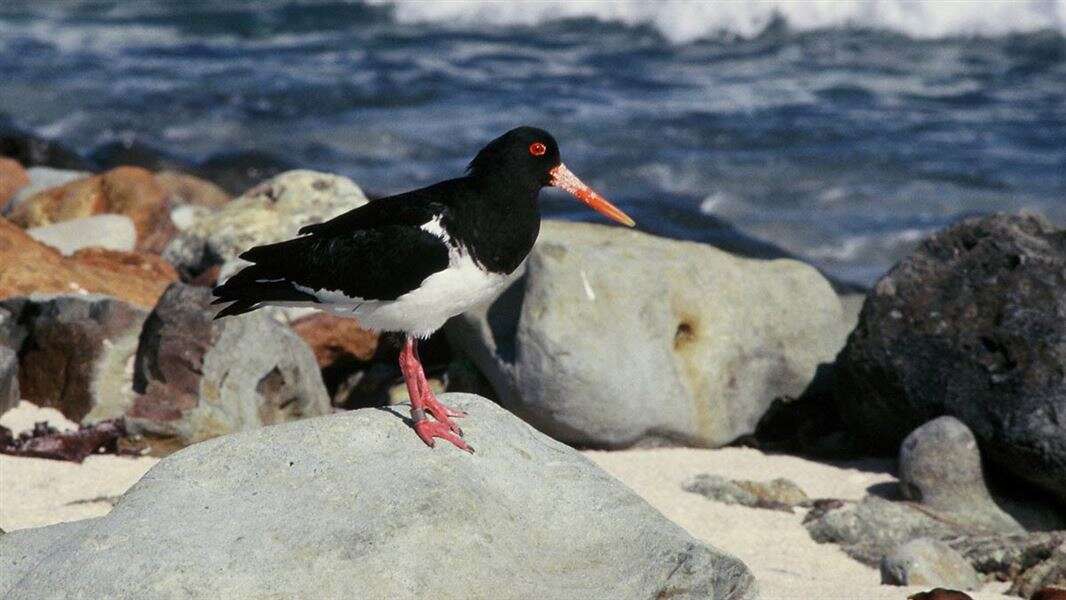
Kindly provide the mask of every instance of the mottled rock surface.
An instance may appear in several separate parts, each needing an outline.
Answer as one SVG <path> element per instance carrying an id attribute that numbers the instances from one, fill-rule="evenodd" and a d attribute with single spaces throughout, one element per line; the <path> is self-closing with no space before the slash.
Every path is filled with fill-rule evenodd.
<path id="1" fill-rule="evenodd" d="M 213 265 L 232 260 L 253 246 L 282 241 L 296 236 L 299 229 L 306 225 L 321 222 L 368 202 L 361 189 L 348 178 L 314 171 L 299 170 L 283 173 L 248 190 L 244 194 L 215 210 L 201 208 L 176 217 L 180 233 L 165 250 L 164 256 L 183 271 L 198 273 Z"/>
<path id="2" fill-rule="evenodd" d="M 175 283 L 164 294 L 146 321 L 140 336 L 134 368 L 133 390 L 138 395 L 126 414 L 131 431 L 172 439 L 182 446 L 217 436 L 300 418 L 328 414 L 331 410 L 330 401 L 311 350 L 295 333 L 260 312 L 214 321 L 211 290 Z"/>
<path id="3" fill-rule="evenodd" d="M 981 578 L 967 560 L 958 552 L 943 542 L 927 538 L 917 538 L 901 544 L 891 551 L 882 559 L 880 566 L 882 583 L 891 585 L 914 586 L 940 585 L 967 590 L 974 590 L 980 588 Z"/>
<path id="4" fill-rule="evenodd" d="M 177 274 L 171 266 L 157 256 L 141 252 L 129 253 L 89 247 L 78 251 L 66 258 L 57 250 L 33 239 L 23 229 L 0 217 L 0 299 L 37 293 L 54 294 L 103 294 L 116 297 L 135 305 L 151 308 L 170 282 L 177 280 Z"/>
<path id="5" fill-rule="evenodd" d="M 699 494 L 709 499 L 729 504 L 736 504 L 756 508 L 764 508 L 792 512 L 793 507 L 807 503 L 809 499 L 803 490 L 790 480 L 779 478 L 766 482 L 743 480 L 728 480 L 715 474 L 699 474 L 686 481 L 682 487 L 687 491 Z"/>
<path id="6" fill-rule="evenodd" d="M 147 315 L 146 311 L 117 299 L 103 296 L 34 296 L 0 300 L 0 307 L 9 312 L 16 331 L 13 337 L 19 340 L 16 349 L 19 359 L 18 377 L 21 396 L 39 406 L 54 407 L 73 421 L 94 420 L 115 416 L 90 415 L 103 404 L 121 403 L 129 400 L 130 373 L 128 367 L 132 360 L 141 326 Z"/>
<path id="7" fill-rule="evenodd" d="M 1016 594 L 1024 598 L 1032 597 L 1038 590 L 1049 588 L 1056 588 L 1061 590 L 1063 597 L 1066 597 L 1066 541 L 1053 550 L 1047 558 L 1027 570 L 1014 580 L 1010 589 L 1010 593 Z"/>
<path id="8" fill-rule="evenodd" d="M 757 598 L 753 577 L 740 561 L 700 542 L 575 451 L 543 435 L 485 399 L 456 393 L 441 400 L 471 413 L 462 426 L 479 451 L 471 456 L 445 444 L 429 450 L 411 432 L 400 411 L 367 409 L 226 436 L 193 446 L 162 461 L 120 499 L 109 515 L 91 521 L 16 532 L 0 537 L 0 553 L 9 565 L 0 571 L 0 595 L 11 600 L 47 597 L 137 598 L 158 597 L 211 598 L 286 597 L 425 598 L 458 599 L 539 598 L 554 599 L 649 598 L 745 600 Z"/>
<path id="9" fill-rule="evenodd" d="M 804 524 L 811 536 L 816 542 L 839 544 L 846 553 L 859 561 L 872 566 L 877 566 L 885 554 L 906 541 L 921 537 L 943 540 L 958 536 L 963 532 L 955 523 L 944 521 L 909 504 L 893 502 L 874 496 L 868 496 L 858 503 L 842 502 L 826 510 L 816 505 L 804 520 Z"/>
<path id="10" fill-rule="evenodd" d="M 0 212 L 6 216 L 18 205 L 42 191 L 62 186 L 73 181 L 90 177 L 93 173 L 85 171 L 66 170 L 39 166 L 25 169 L 29 179 L 29 183 L 20 189 L 6 205 L 0 205 Z"/>
<path id="11" fill-rule="evenodd" d="M 864 306 L 858 325 L 836 363 L 836 400 L 854 438 L 869 451 L 895 453 L 904 437 L 923 423 L 942 415 L 952 415 L 970 427 L 990 465 L 1047 489 L 1066 502 L 1066 420 L 1060 416 L 1066 414 L 1066 231 L 1057 230 L 1041 217 L 999 215 L 966 220 L 931 237 L 879 281 Z"/>
<path id="12" fill-rule="evenodd" d="M 818 364 L 832 360 L 845 338 L 840 300 L 825 279 L 811 267 L 792 260 L 763 261 L 738 258 L 706 245 L 662 239 L 629 230 L 586 224 L 545 221 L 524 275 L 491 305 L 454 319 L 447 325 L 449 338 L 487 375 L 503 405 L 556 439 L 575 445 L 613 448 L 655 442 L 717 447 L 750 433 L 774 397 L 799 395 L 811 381 Z"/>
<path id="13" fill-rule="evenodd" d="M 22 202 L 11 211 L 9 218 L 23 228 L 37 227 L 105 213 L 125 215 L 131 219 L 137 232 L 137 249 L 151 251 L 161 251 L 172 234 L 173 229 L 167 208 L 167 193 L 150 172 L 136 167 L 120 167 L 102 174 L 74 181 L 56 188 L 45 190 Z"/>

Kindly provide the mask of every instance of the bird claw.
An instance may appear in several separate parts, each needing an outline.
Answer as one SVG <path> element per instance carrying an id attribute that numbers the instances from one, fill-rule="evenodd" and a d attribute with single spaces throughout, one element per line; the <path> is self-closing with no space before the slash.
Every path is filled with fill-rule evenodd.
<path id="1" fill-rule="evenodd" d="M 432 394 L 428 394 L 423 398 L 424 408 L 440 421 L 446 421 L 450 418 L 458 418 L 467 417 L 467 412 L 449 407 L 438 400 Z"/>
<path id="2" fill-rule="evenodd" d="M 414 422 L 414 428 L 416 433 L 430 448 L 435 447 L 435 443 L 434 438 L 441 438 L 451 443 L 460 449 L 473 454 L 474 449 L 458 436 L 453 430 L 458 427 L 451 423 L 430 421 L 425 419 Z"/>

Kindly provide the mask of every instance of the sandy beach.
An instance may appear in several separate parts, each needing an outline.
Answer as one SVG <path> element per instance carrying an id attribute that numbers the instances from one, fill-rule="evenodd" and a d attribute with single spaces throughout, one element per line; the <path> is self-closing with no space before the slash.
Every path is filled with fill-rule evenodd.
<path id="1" fill-rule="evenodd" d="M 658 510 L 699 539 L 741 558 L 754 573 L 765 599 L 849 599 L 900 600 L 923 588 L 880 586 L 880 573 L 849 558 L 835 546 L 814 543 L 802 526 L 803 510 L 793 514 L 718 503 L 681 489 L 683 480 L 700 473 L 711 473 L 734 479 L 768 480 L 779 476 L 793 480 L 812 498 L 860 499 L 871 486 L 894 482 L 891 461 L 872 459 L 849 463 L 828 464 L 788 455 L 771 455 L 749 448 L 697 449 L 676 448 L 620 451 L 587 451 L 582 453 L 636 492 Z M 159 461 L 151 457 L 91 456 L 82 464 L 0 455 L 0 527 L 7 531 L 99 516 L 108 513 L 113 501 Z M 24 402 L 4 415 L 0 423 L 16 432 L 32 427 L 35 421 L 46 420 L 63 429 L 74 425 L 53 411 Z M 1007 585 L 995 583 L 972 595 L 977 600 L 1011 598 L 1000 593 Z"/>

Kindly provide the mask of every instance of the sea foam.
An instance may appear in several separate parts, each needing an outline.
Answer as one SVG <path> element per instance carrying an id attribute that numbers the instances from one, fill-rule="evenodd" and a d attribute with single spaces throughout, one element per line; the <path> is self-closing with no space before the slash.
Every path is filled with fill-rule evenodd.
<path id="1" fill-rule="evenodd" d="M 748 38 L 757 36 L 779 18 L 796 31 L 844 27 L 868 28 L 895 31 L 917 38 L 929 39 L 956 36 L 991 36 L 1047 30 L 1066 33 L 1066 0 L 961 0 L 950 2 L 938 0 L 767 0 L 756 2 L 703 2 L 696 0 L 663 0 L 659 2 L 640 0 L 514 0 L 507 2 L 487 2 L 483 0 L 451 0 L 447 2 L 429 2 L 398 0 L 368 0 L 373 4 L 392 4 L 396 20 L 408 23 L 432 22 L 471 25 L 531 26 L 550 21 L 579 18 L 589 18 L 632 26 L 651 25 L 673 42 L 682 43 L 701 38 L 737 36 Z"/>

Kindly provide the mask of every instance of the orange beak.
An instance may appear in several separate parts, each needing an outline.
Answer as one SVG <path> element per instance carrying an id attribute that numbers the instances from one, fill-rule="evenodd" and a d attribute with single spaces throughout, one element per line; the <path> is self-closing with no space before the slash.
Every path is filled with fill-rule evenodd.
<path id="1" fill-rule="evenodd" d="M 611 219 L 630 227 L 634 226 L 635 222 L 626 214 L 586 185 L 562 163 L 549 171 L 551 177 L 549 185 L 563 189 L 570 193 L 591 208 Z"/>

